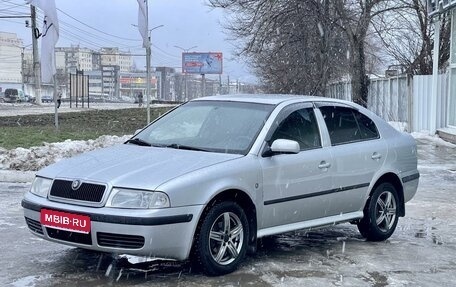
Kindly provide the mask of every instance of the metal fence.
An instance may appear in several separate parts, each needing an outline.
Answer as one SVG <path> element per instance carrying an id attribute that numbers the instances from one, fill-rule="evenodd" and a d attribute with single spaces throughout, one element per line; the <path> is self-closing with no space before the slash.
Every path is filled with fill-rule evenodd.
<path id="1" fill-rule="evenodd" d="M 415 131 L 430 130 L 430 104 L 432 92 L 432 75 L 416 75 L 412 77 L 404 76 L 370 79 L 367 108 L 371 110 L 387 121 L 391 121 L 407 123 L 407 130 L 412 132 Z M 437 116 L 437 128 L 445 127 L 446 123 L 446 107 L 448 91 L 448 74 L 443 74 L 438 77 Z M 351 94 L 351 85 L 350 81 L 343 81 L 330 84 L 327 89 L 327 97 L 348 100 L 352 100 Z"/>

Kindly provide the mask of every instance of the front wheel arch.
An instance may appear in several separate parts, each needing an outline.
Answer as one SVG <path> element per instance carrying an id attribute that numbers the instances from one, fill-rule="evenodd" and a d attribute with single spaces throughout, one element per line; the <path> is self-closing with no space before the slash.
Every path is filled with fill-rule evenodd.
<path id="1" fill-rule="evenodd" d="M 232 272 L 237 269 L 239 265 L 242 261 L 247 251 L 249 234 L 249 224 L 245 212 L 240 205 L 232 201 L 221 201 L 214 204 L 202 219 L 194 240 L 191 260 L 193 264 L 207 275 L 223 275 Z"/>
<path id="2" fill-rule="evenodd" d="M 199 234 L 201 227 L 202 222 L 212 207 L 222 202 L 230 201 L 235 203 L 239 205 L 247 216 L 248 226 L 249 230 L 249 234 L 247 250 L 247 254 L 252 254 L 256 252 L 257 244 L 257 215 L 256 206 L 249 195 L 245 192 L 241 190 L 237 189 L 228 189 L 219 193 L 210 200 L 206 205 L 200 215 L 197 222 L 196 229 L 193 235 L 193 240 L 191 249 L 190 254 L 191 258 L 195 256 L 195 243 L 196 239 Z"/>

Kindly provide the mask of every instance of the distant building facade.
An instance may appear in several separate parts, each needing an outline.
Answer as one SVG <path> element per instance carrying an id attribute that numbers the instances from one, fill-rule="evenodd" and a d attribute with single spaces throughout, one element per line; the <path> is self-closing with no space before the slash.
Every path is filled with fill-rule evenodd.
<path id="1" fill-rule="evenodd" d="M 0 82 L 11 83 L 22 83 L 22 75 L 23 53 L 23 43 L 21 39 L 19 39 L 15 33 L 0 32 Z"/>
<path id="2" fill-rule="evenodd" d="M 73 46 L 69 47 L 58 47 L 55 49 L 56 59 L 56 69 L 60 69 L 65 71 L 67 73 L 74 73 L 78 70 L 91 71 L 93 70 L 93 66 L 92 57 L 93 51 L 87 48 L 82 48 L 78 46 Z"/>
<path id="3" fill-rule="evenodd" d="M 130 72 L 133 65 L 133 61 L 132 58 L 131 53 L 127 52 L 121 52 L 118 48 L 114 48 L 110 47 L 108 48 L 104 47 L 106 48 L 101 48 L 100 53 L 100 66 L 119 66 L 119 71 L 122 73 L 126 73 Z"/>

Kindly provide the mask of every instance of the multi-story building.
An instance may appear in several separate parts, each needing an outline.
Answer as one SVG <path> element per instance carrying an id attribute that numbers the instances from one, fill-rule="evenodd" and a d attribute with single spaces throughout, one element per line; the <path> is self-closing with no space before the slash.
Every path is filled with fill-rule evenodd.
<path id="1" fill-rule="evenodd" d="M 117 48 L 109 47 L 105 47 L 100 50 L 100 66 L 119 66 L 120 73 L 125 73 L 130 72 L 132 67 L 133 63 L 132 57 L 130 52 L 122 52 Z"/>
<path id="2" fill-rule="evenodd" d="M 19 39 L 15 33 L 0 32 L 0 82 L 9 83 L 22 83 L 22 74 L 23 50 L 23 43 L 21 39 Z"/>
<path id="3" fill-rule="evenodd" d="M 68 73 L 74 73 L 78 70 L 91 71 L 93 70 L 93 66 L 92 57 L 93 51 L 87 48 L 81 48 L 78 44 L 77 46 L 65 47 L 59 47 L 55 49 L 56 57 L 56 69 L 64 69 Z"/>

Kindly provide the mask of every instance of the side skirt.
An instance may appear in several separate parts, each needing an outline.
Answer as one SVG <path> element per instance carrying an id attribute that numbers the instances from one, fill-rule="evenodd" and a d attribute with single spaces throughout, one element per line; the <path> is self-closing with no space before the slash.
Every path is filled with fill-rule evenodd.
<path id="1" fill-rule="evenodd" d="M 278 234 L 303 229 L 317 228 L 320 227 L 329 226 L 341 223 L 352 221 L 357 219 L 361 219 L 364 215 L 362 210 L 354 212 L 327 217 L 311 220 L 300 222 L 260 229 L 257 232 L 257 238 L 260 238 L 266 236 Z"/>

